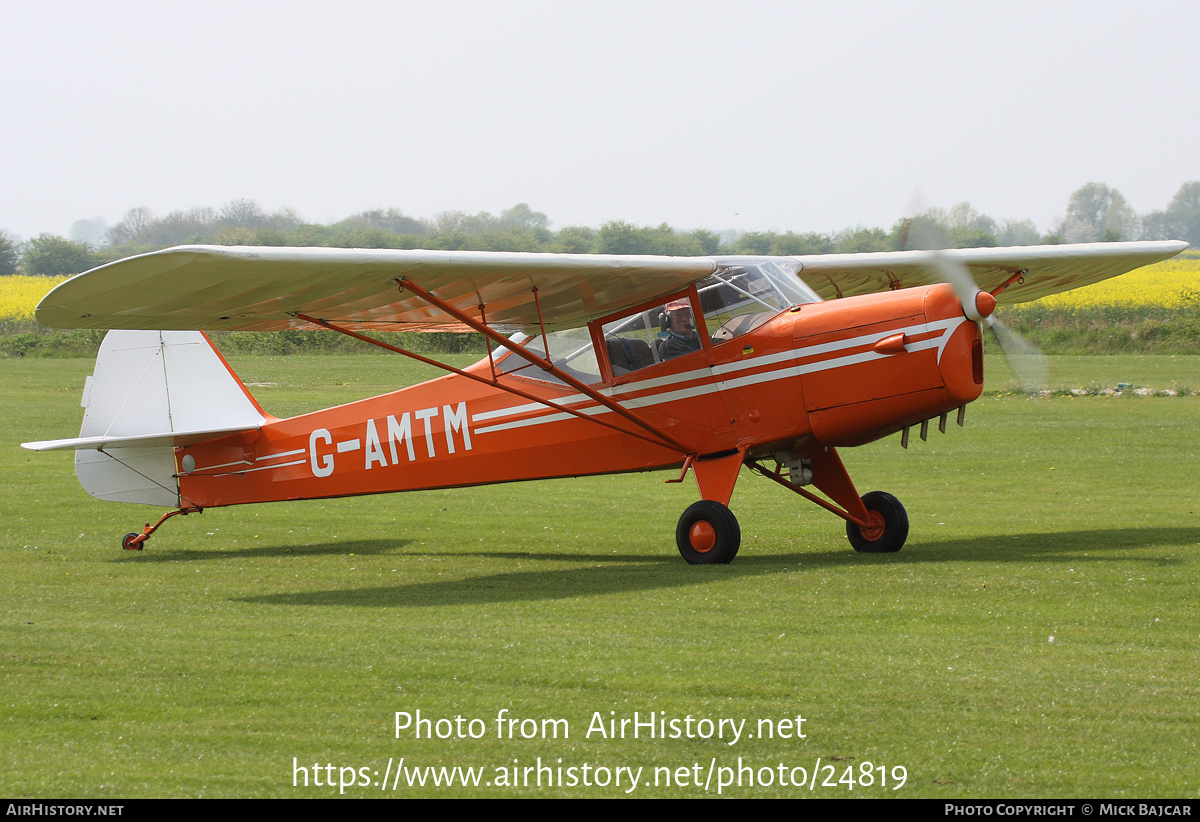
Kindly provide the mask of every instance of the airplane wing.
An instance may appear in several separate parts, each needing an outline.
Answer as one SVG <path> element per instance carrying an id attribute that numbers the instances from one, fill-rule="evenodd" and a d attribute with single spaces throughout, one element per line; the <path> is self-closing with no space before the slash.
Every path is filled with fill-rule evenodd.
<path id="1" fill-rule="evenodd" d="M 997 301 L 1002 304 L 1020 303 L 1091 284 L 1176 255 L 1188 247 L 1188 243 L 1177 241 L 1154 242 L 1100 243 L 1022 247 L 954 249 L 937 252 L 913 251 L 800 256 L 796 258 L 803 266 L 798 275 L 825 300 L 931 284 L 941 282 L 933 257 L 939 254 L 966 264 L 980 289 L 991 292 L 1017 274 L 1022 274 L 1023 282 L 1015 283 L 1003 292 Z"/>
<path id="2" fill-rule="evenodd" d="M 664 296 L 712 274 L 719 266 L 710 258 L 366 249 L 183 246 L 124 259 L 72 277 L 48 293 L 36 308 L 36 319 L 48 327 L 163 330 L 244 330 L 265 331 L 318 328 L 293 316 L 298 312 L 356 330 L 465 330 L 456 320 L 410 294 L 401 293 L 396 280 L 405 277 L 465 312 L 477 316 L 476 306 L 485 304 L 487 323 L 501 331 L 538 327 L 538 309 L 531 292 L 535 286 L 547 329 L 578 327 L 603 315 Z"/>
<path id="3" fill-rule="evenodd" d="M 578 327 L 598 317 L 663 297 L 727 267 L 758 264 L 773 259 L 794 271 L 825 300 L 939 282 L 933 252 L 917 251 L 822 255 L 780 258 L 627 256 L 419 250 L 183 246 L 124 259 L 73 277 L 52 290 L 37 307 L 36 318 L 44 325 L 64 328 L 269 331 L 318 328 L 294 315 L 304 314 L 356 330 L 467 330 L 453 318 L 397 286 L 403 277 L 471 315 L 483 303 L 488 324 L 500 330 L 532 329 L 539 325 L 538 307 L 548 330 Z M 1180 241 L 947 250 L 939 253 L 963 261 L 981 288 L 990 291 L 1021 273 L 1024 281 L 1003 292 L 1000 302 L 1022 302 L 1085 285 L 1173 256 L 1188 246 Z"/>

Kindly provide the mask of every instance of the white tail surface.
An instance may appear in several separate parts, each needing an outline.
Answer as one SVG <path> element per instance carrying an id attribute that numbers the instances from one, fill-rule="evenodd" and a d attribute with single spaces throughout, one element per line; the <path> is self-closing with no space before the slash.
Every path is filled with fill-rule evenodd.
<path id="1" fill-rule="evenodd" d="M 180 507 L 174 447 L 241 431 L 259 429 L 267 418 L 203 334 L 193 331 L 109 331 L 100 347 L 94 374 L 86 380 L 82 404 L 86 409 L 79 438 L 23 444 L 34 450 L 76 449 L 76 473 L 84 489 L 99 499 Z"/>

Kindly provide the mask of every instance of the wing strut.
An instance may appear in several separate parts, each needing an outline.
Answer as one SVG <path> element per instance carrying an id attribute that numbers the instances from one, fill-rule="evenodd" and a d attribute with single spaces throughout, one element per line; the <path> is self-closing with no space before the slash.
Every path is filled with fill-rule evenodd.
<path id="1" fill-rule="evenodd" d="M 489 327 L 405 278 L 395 280 L 402 291 L 406 289 L 445 312 L 490 340 L 546 371 L 605 407 L 648 432 L 659 442 L 684 455 L 692 454 L 696 451 L 664 433 L 600 392 L 557 368 L 549 358 L 548 352 L 545 358 L 536 355 L 506 338 Z"/>

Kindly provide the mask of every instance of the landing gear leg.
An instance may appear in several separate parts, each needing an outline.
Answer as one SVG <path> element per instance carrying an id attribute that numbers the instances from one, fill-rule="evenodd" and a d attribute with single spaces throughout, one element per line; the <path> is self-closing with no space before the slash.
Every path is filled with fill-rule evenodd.
<path id="1" fill-rule="evenodd" d="M 747 463 L 756 471 L 846 520 L 848 538 L 856 551 L 871 553 L 894 553 L 902 548 L 908 536 L 909 524 L 906 510 L 895 497 L 884 492 L 874 491 L 860 497 L 834 448 L 829 447 L 810 453 L 813 472 L 812 483 L 833 501 L 828 502 L 805 488 L 795 484 L 781 473 L 779 462 L 773 471 L 757 461 Z"/>
<path id="2" fill-rule="evenodd" d="M 734 515 L 724 504 L 709 500 L 701 500 L 688 508 L 681 517 L 677 527 L 677 545 L 682 556 L 690 564 L 727 564 L 733 560 L 740 546 L 740 528 Z"/>

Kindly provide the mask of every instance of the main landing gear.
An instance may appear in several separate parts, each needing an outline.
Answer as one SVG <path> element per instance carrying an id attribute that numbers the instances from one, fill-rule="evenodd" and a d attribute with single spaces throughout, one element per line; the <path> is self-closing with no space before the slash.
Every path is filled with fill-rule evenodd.
<path id="1" fill-rule="evenodd" d="M 803 458 L 784 452 L 777 454 L 774 469 L 756 459 L 745 459 L 742 453 L 684 463 L 684 475 L 693 466 L 702 495 L 717 499 L 704 499 L 690 506 L 680 518 L 676 532 L 677 546 L 685 561 L 691 564 L 726 564 L 734 559 L 740 546 L 740 529 L 736 518 L 723 502 L 729 499 L 740 468 L 744 465 L 844 519 L 848 538 L 855 551 L 865 553 L 895 553 L 906 543 L 909 530 L 908 516 L 902 504 L 892 495 L 877 490 L 859 496 L 834 448 L 827 447 L 809 453 Z M 827 500 L 805 487 L 810 485 L 822 492 Z"/>
<path id="2" fill-rule="evenodd" d="M 677 524 L 677 545 L 684 560 L 690 564 L 728 564 L 736 555 L 740 546 L 740 527 L 733 513 L 723 504 L 709 500 L 702 500 L 687 508 Z"/>
<path id="3" fill-rule="evenodd" d="M 874 491 L 863 495 L 861 499 L 868 512 L 868 525 L 864 526 L 847 520 L 847 536 L 855 551 L 866 553 L 893 553 L 899 551 L 906 541 L 909 529 L 909 523 L 906 511 L 901 503 L 893 496 L 884 492 Z"/>
<path id="4" fill-rule="evenodd" d="M 688 508 L 679 520 L 676 533 L 677 545 L 684 560 L 690 564 L 728 564 L 734 559 L 740 546 L 740 528 L 736 518 L 726 506 L 714 501 L 701 500 Z M 867 524 L 863 525 L 847 519 L 846 528 L 847 536 L 854 550 L 861 553 L 897 553 L 906 542 L 909 530 L 907 512 L 897 498 L 885 492 L 873 491 L 861 496 L 861 502 L 867 513 Z"/>

